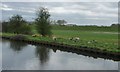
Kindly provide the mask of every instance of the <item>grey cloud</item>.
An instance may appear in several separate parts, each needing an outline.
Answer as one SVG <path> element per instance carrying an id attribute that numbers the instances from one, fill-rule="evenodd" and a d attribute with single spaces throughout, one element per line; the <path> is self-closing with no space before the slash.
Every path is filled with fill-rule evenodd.
<path id="1" fill-rule="evenodd" d="M 49 10 L 51 14 L 51 19 L 57 20 L 60 19 L 64 19 L 68 21 L 68 23 L 86 24 L 90 24 L 105 25 L 110 25 L 112 23 L 117 22 L 117 16 L 118 10 L 117 12 L 118 6 L 119 5 L 115 2 L 105 2 L 107 3 L 103 2 L 98 3 L 86 2 L 88 3 L 82 2 L 8 2 L 6 3 L 6 2 L 2 4 L 4 4 L 8 6 L 8 7 L 14 9 L 10 11 L 8 10 L 9 11 L 5 10 L 2 10 L 3 15 L 3 19 L 5 20 L 9 18 L 8 17 L 12 16 L 14 14 L 18 14 L 22 15 L 25 19 L 29 21 L 29 20 L 33 20 L 34 17 L 35 19 L 35 11 L 40 7 L 47 7 Z M 57 9 L 60 8 L 60 10 Z M 63 9 L 63 13 L 62 11 Z"/>

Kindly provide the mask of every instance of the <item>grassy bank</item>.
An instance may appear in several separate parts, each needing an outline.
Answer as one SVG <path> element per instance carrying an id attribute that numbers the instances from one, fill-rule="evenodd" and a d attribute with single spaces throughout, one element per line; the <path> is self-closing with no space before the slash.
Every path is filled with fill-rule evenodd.
<path id="1" fill-rule="evenodd" d="M 25 35 L 26 39 L 26 40 L 40 42 L 45 42 L 58 43 L 67 45 L 74 46 L 77 48 L 78 48 L 82 47 L 80 46 L 94 49 L 97 49 L 101 51 L 105 51 L 109 52 L 118 53 L 120 52 L 120 48 L 118 46 L 118 41 L 116 36 L 118 35 L 114 34 L 109 34 L 111 35 L 107 34 L 102 33 L 104 34 L 99 33 L 101 34 L 96 34 L 89 32 L 79 32 L 75 31 L 77 32 L 64 30 L 66 31 L 59 30 L 61 31 L 57 30 L 53 30 L 54 35 L 57 36 L 57 40 L 53 40 L 52 38 L 48 37 L 32 37 L 32 35 Z M 15 34 L 7 33 L 4 33 L 0 34 L 1 36 L 8 37 L 13 37 L 17 35 Z M 80 40 L 76 42 L 72 41 L 67 38 L 72 37 L 73 37 L 76 36 L 80 37 Z M 90 41 L 94 40 L 93 39 L 98 41 L 95 42 L 90 42 Z"/>
<path id="2" fill-rule="evenodd" d="M 118 31 L 118 27 L 109 27 L 103 26 L 105 27 L 91 26 L 66 26 L 52 25 L 52 29 L 53 37 L 54 35 L 57 39 L 58 40 L 54 40 L 50 37 L 32 37 L 32 35 L 25 35 L 27 40 L 42 42 L 42 41 L 51 42 L 63 44 L 74 46 L 78 48 L 82 47 L 80 46 L 84 47 L 96 49 L 98 49 L 102 51 L 113 52 L 115 53 L 120 52 L 120 47 L 118 45 L 119 41 L 118 36 L 119 35 Z M 38 33 L 35 26 L 36 26 L 35 24 L 31 24 L 30 26 L 32 30 L 33 35 L 34 34 L 38 34 Z M 16 35 L 16 34 L 7 33 L 4 33 L 0 34 L 2 36 L 8 37 L 12 37 Z M 74 42 L 76 41 L 70 40 L 68 39 L 74 37 L 72 38 L 77 37 L 81 38 L 79 39 L 81 40 Z"/>

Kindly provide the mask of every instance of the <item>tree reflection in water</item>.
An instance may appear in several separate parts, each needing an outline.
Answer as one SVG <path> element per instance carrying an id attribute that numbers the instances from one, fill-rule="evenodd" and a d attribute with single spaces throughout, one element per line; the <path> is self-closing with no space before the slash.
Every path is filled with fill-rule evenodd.
<path id="1" fill-rule="evenodd" d="M 15 41 L 11 41 L 10 44 L 10 48 L 15 51 L 19 52 L 20 51 L 27 46 L 27 43 L 19 42 Z"/>
<path id="2" fill-rule="evenodd" d="M 50 52 L 49 48 L 48 48 L 41 46 L 37 46 L 36 49 L 36 56 L 39 57 L 40 62 L 43 66 L 49 59 L 49 52 Z"/>

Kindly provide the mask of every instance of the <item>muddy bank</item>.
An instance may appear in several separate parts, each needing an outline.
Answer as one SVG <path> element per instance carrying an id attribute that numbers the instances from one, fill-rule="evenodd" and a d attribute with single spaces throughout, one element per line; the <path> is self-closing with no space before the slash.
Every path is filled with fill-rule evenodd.
<path id="1" fill-rule="evenodd" d="M 57 49 L 58 50 L 70 52 L 78 54 L 81 54 L 86 56 L 90 56 L 96 58 L 98 58 L 111 59 L 116 61 L 120 61 L 120 53 L 116 53 L 105 51 L 103 51 L 98 49 L 85 47 L 80 46 L 82 47 L 77 47 L 69 45 L 63 44 L 53 42 L 49 42 L 41 41 L 43 42 L 37 41 L 27 40 L 21 39 L 17 40 L 19 39 L 13 39 L 10 37 L 4 37 L 2 36 L 3 39 L 7 39 L 17 41 L 19 41 L 31 44 L 36 45 L 42 45 L 47 46 L 53 49 L 53 50 L 55 53 Z"/>

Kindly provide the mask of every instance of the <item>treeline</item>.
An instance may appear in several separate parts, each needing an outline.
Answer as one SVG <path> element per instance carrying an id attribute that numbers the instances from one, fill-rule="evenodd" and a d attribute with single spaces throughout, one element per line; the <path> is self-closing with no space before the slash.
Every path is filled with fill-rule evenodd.
<path id="1" fill-rule="evenodd" d="M 35 34 L 32 32 L 33 26 L 32 28 L 33 25 L 29 22 L 28 22 L 24 19 L 23 18 L 21 15 L 13 15 L 7 22 L 5 21 L 2 22 L 2 32 L 10 33 L 21 34 Z M 33 23 L 35 24 L 35 30 L 37 30 L 37 33 L 41 34 L 43 36 L 51 36 L 52 35 L 51 28 L 50 15 L 48 11 L 48 9 L 44 8 L 39 8 L 36 13 L 37 17 L 35 19 Z"/>
<path id="2" fill-rule="evenodd" d="M 53 24 L 51 26 L 53 31 L 54 30 L 72 30 L 87 31 L 104 31 L 108 32 L 106 31 L 112 32 L 116 32 L 120 31 L 120 27 L 119 29 L 120 25 L 120 24 L 113 24 L 110 26 L 78 26 L 76 25 L 70 26 L 58 24 Z M 22 21 L 24 22 L 18 22 L 18 23 L 16 26 L 15 24 L 10 22 L 11 21 L 6 22 L 2 22 L 2 31 L 5 32 L 17 33 L 28 34 L 34 34 L 33 30 L 37 29 L 33 27 L 37 26 L 36 25 L 35 22 L 28 22 L 24 20 Z M 16 18 L 15 18 L 15 19 L 19 20 Z"/>
<path id="3" fill-rule="evenodd" d="M 120 24 L 113 24 L 115 25 L 107 26 L 76 26 L 78 25 L 71 26 L 63 25 L 65 26 L 56 25 L 52 25 L 52 29 L 55 30 L 73 30 L 86 31 L 104 31 L 108 32 L 106 31 L 112 32 L 116 32 L 120 31 L 119 26 L 120 28 Z"/>
<path id="4" fill-rule="evenodd" d="M 31 34 L 31 28 L 27 21 L 23 19 L 23 17 L 19 15 L 15 15 L 13 16 L 7 21 L 3 21 L 2 24 L 2 32 L 10 33 L 21 34 Z"/>

